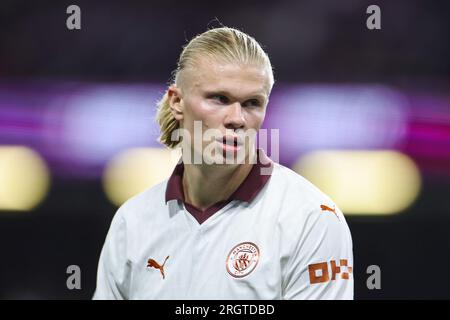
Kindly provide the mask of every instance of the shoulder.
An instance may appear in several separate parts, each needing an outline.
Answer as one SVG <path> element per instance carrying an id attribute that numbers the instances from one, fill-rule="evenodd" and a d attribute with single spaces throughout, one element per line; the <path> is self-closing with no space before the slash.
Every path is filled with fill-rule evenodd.
<path id="1" fill-rule="evenodd" d="M 167 181 L 164 181 L 159 184 L 146 189 L 128 200 L 120 206 L 114 215 L 107 235 L 105 245 L 110 248 L 114 248 L 115 252 L 120 252 L 121 255 L 125 255 L 129 261 L 134 261 L 136 255 L 145 239 L 145 235 L 154 230 L 158 230 L 164 218 L 167 208 L 165 201 L 165 192 Z"/>
<path id="2" fill-rule="evenodd" d="M 344 214 L 332 199 L 313 184 L 305 178 L 292 170 L 279 164 L 275 164 L 271 180 L 272 188 L 272 192 L 277 193 L 280 204 L 280 212 L 278 218 L 278 222 L 287 233 L 298 234 L 307 234 L 309 228 L 321 229 L 323 231 L 330 231 L 347 234 L 349 231 Z"/>
<path id="3" fill-rule="evenodd" d="M 145 219 L 159 211 L 164 210 L 166 206 L 165 199 L 165 192 L 167 184 L 167 180 L 164 181 L 154 186 L 148 188 L 127 200 L 127 201 L 120 206 L 115 215 L 116 217 L 121 219 L 127 222 L 127 224 L 135 222 L 139 223 L 143 219 Z"/>
<path id="4" fill-rule="evenodd" d="M 283 193 L 281 209 L 278 216 L 278 227 L 281 231 L 283 241 L 288 249 L 288 256 L 298 249 L 311 257 L 320 258 L 336 255 L 340 257 L 348 257 L 351 261 L 352 243 L 351 233 L 343 213 L 332 199 L 309 181 L 300 175 L 288 168 L 281 165 L 275 165 L 273 175 L 273 181 L 274 189 L 279 189 L 278 192 Z"/>
<path id="5" fill-rule="evenodd" d="M 298 208 L 308 211 L 315 211 L 314 209 L 318 208 L 322 205 L 333 206 L 335 204 L 331 198 L 317 187 L 301 175 L 282 165 L 275 163 L 272 178 L 273 189 L 278 190 L 282 195 L 286 203 Z"/>

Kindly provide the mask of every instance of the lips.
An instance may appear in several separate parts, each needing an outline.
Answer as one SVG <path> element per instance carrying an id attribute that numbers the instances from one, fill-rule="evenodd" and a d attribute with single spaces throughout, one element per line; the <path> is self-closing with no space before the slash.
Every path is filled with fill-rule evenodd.
<path id="1" fill-rule="evenodd" d="M 220 139 L 217 139 L 217 141 L 223 144 L 228 146 L 232 146 L 237 147 L 242 145 L 243 143 L 241 138 L 234 136 L 225 136 Z"/>
<path id="2" fill-rule="evenodd" d="M 218 138 L 217 141 L 220 145 L 224 153 L 225 152 L 231 152 L 235 153 L 236 152 L 240 149 L 243 144 L 243 143 L 242 139 L 236 136 L 223 136 L 222 138 Z"/>

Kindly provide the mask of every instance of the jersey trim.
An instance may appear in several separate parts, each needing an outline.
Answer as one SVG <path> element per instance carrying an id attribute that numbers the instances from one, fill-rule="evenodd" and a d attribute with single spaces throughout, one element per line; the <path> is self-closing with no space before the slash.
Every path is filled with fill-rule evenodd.
<path id="1" fill-rule="evenodd" d="M 167 186 L 165 196 L 166 203 L 171 200 L 181 200 L 189 213 L 201 224 L 218 211 L 234 200 L 239 200 L 249 203 L 254 199 L 269 180 L 273 170 L 273 161 L 269 158 L 268 158 L 263 149 L 258 149 L 257 156 L 257 163 L 254 165 L 245 179 L 232 195 L 226 200 L 218 202 L 204 210 L 202 210 L 192 205 L 185 202 L 185 199 L 182 184 L 182 180 L 184 169 L 184 164 L 182 163 L 178 164 L 175 168 L 167 183 Z M 265 174 L 261 174 L 262 168 L 268 168 L 268 170 Z"/>

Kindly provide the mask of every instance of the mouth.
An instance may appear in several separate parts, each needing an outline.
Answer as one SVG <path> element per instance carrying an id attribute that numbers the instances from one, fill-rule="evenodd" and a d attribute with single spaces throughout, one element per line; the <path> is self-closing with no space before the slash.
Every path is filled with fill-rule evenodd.
<path id="1" fill-rule="evenodd" d="M 241 148 L 243 144 L 242 139 L 238 138 L 240 137 L 232 136 L 225 136 L 216 140 L 220 143 L 223 150 L 228 151 L 226 150 L 232 151 L 236 151 Z"/>

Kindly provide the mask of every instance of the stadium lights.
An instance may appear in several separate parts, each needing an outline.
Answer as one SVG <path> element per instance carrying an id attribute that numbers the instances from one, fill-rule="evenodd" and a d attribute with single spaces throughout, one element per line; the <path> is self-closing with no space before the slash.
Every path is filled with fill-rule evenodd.
<path id="1" fill-rule="evenodd" d="M 34 151 L 28 147 L 18 146 L 0 146 L 0 210 L 23 211 L 29 211 L 36 207 L 45 197 L 49 188 L 50 177 L 48 169 L 43 159 Z"/>
<path id="2" fill-rule="evenodd" d="M 103 175 L 103 189 L 109 200 L 116 205 L 119 206 L 131 197 L 148 188 L 155 185 L 169 177 L 181 155 L 180 152 L 159 148 L 135 148 L 128 149 L 120 153 L 108 162 Z"/>
<path id="3" fill-rule="evenodd" d="M 302 156 L 293 167 L 294 171 L 302 175 L 331 197 L 345 214 L 374 215 L 384 215 L 400 213 L 410 206 L 418 196 L 421 186 L 421 177 L 418 169 L 414 162 L 406 155 L 399 152 L 387 150 L 375 151 L 317 151 Z"/>

